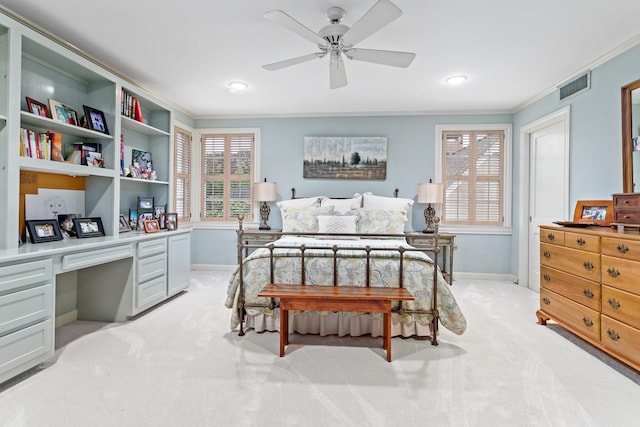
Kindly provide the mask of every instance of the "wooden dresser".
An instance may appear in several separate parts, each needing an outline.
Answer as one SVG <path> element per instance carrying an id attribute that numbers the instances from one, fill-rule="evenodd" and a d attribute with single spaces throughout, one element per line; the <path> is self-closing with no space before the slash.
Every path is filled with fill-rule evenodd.
<path id="1" fill-rule="evenodd" d="M 538 324 L 545 325 L 550 318 L 592 344 L 634 368 L 640 371 L 640 233 L 636 231 L 619 232 L 613 228 L 591 227 L 583 229 L 551 226 L 541 226 L 540 233 L 540 308 L 537 312 Z"/>

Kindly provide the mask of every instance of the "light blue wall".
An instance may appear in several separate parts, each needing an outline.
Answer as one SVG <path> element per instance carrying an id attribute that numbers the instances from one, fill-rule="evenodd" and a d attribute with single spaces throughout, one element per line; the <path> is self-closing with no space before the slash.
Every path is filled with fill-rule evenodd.
<path id="1" fill-rule="evenodd" d="M 479 115 L 351 117 L 271 118 L 212 120 L 196 120 L 196 128 L 261 128 L 261 177 L 278 183 L 278 200 L 290 199 L 290 187 L 296 187 L 298 197 L 320 195 L 349 197 L 356 192 L 372 191 L 376 194 L 392 196 L 395 188 L 400 189 L 399 196 L 413 199 L 417 198 L 417 184 L 434 176 L 435 128 L 436 124 L 459 124 L 512 123 L 511 114 Z M 387 179 L 383 181 L 302 179 L 303 140 L 304 136 L 373 136 L 388 137 L 388 158 Z M 492 236 L 460 235 L 456 240 L 459 248 L 455 254 L 455 270 L 461 272 L 510 273 L 511 236 Z M 193 234 L 193 264 L 235 264 L 235 232 L 231 230 L 195 230 Z M 423 205 L 414 203 L 412 227 L 417 230 L 424 229 Z M 275 228 L 281 227 L 280 213 L 273 204 L 269 224 Z"/>

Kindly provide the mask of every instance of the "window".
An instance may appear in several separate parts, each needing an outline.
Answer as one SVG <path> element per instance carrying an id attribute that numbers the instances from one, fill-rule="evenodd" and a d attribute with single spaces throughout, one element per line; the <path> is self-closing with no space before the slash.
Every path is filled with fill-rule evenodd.
<path id="1" fill-rule="evenodd" d="M 255 134 L 204 134 L 201 139 L 202 151 L 202 193 L 201 217 L 202 221 L 235 221 L 239 214 L 243 214 L 246 221 L 253 221 L 253 190 Z"/>
<path id="2" fill-rule="evenodd" d="M 510 125 L 470 125 L 441 127 L 437 132 L 440 142 L 441 174 L 444 187 L 444 202 L 442 208 L 442 221 L 445 226 L 501 227 L 510 225 L 509 207 L 507 203 L 510 187 L 506 178 L 509 168 L 506 161 L 510 145 Z"/>
<path id="3" fill-rule="evenodd" d="M 192 133 L 178 127 L 174 127 L 174 143 L 175 147 L 174 156 L 174 199 L 175 211 L 178 215 L 178 218 L 189 222 L 191 218 L 191 197 L 191 193 L 190 189 L 191 181 L 190 175 L 191 171 L 191 159 Z"/>

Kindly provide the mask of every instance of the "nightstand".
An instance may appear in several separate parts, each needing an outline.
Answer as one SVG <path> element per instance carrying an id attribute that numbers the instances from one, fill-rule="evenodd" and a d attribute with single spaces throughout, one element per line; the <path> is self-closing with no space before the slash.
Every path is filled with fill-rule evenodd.
<path id="1" fill-rule="evenodd" d="M 449 284 L 452 285 L 453 277 L 453 253 L 455 242 L 454 242 L 456 235 L 449 233 L 438 233 L 438 245 L 442 254 L 442 266 L 441 270 L 443 275 Z M 434 235 L 432 234 L 420 232 L 405 232 L 407 243 L 416 248 L 421 249 L 433 248 L 434 242 Z M 425 249 L 425 253 L 432 252 Z"/>
<path id="2" fill-rule="evenodd" d="M 281 229 L 262 230 L 256 229 L 243 229 L 243 242 L 245 245 L 252 244 L 267 244 L 273 242 L 281 237 Z M 249 252 L 249 248 L 245 247 L 244 250 L 244 257 L 248 256 Z M 238 262 L 239 263 L 243 260 L 239 259 Z"/>

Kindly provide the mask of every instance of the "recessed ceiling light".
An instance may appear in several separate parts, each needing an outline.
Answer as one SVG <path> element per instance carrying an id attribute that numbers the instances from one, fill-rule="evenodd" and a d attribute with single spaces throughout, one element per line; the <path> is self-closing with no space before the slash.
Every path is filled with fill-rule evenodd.
<path id="1" fill-rule="evenodd" d="M 457 85 L 462 83 L 467 80 L 467 76 L 463 75 L 455 75 L 449 77 L 445 80 L 447 84 L 453 85 Z"/>
<path id="2" fill-rule="evenodd" d="M 248 84 L 240 81 L 235 81 L 228 84 L 229 88 L 234 91 L 238 91 L 238 92 L 246 90 L 248 88 Z"/>

